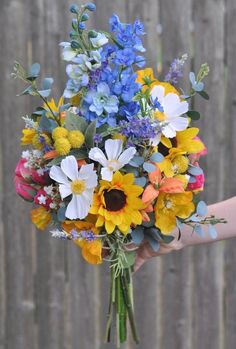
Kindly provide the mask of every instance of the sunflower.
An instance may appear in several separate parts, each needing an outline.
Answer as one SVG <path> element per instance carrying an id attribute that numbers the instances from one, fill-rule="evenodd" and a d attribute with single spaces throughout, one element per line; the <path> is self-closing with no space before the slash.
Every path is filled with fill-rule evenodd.
<path id="1" fill-rule="evenodd" d="M 102 262 L 102 243 L 100 239 L 95 239 L 91 241 L 88 241 L 84 239 L 76 239 L 78 240 L 73 240 L 74 243 L 81 248 L 81 252 L 84 259 L 89 263 L 94 265 L 101 264 Z M 63 229 L 69 234 L 70 234 L 72 230 L 76 230 L 78 233 L 82 231 L 88 232 L 92 232 L 93 234 L 98 235 L 99 234 L 99 230 L 95 227 L 94 222 L 94 218 L 90 215 L 88 215 L 87 220 L 88 221 L 64 221 L 62 225 Z"/>
<path id="2" fill-rule="evenodd" d="M 145 208 L 145 206 L 139 196 L 143 193 L 143 188 L 134 184 L 134 175 L 130 173 L 123 175 L 118 171 L 114 173 L 114 174 L 111 182 L 103 180 L 100 181 L 100 188 L 98 192 L 94 194 L 93 203 L 90 210 L 91 214 L 97 215 L 98 218 L 96 223 L 96 227 L 101 227 L 104 225 L 108 234 L 112 233 L 116 227 L 124 234 L 128 233 L 131 225 L 137 225 L 142 223 L 142 217 L 141 210 Z"/>
<path id="3" fill-rule="evenodd" d="M 176 226 L 176 217 L 183 218 L 183 219 L 189 217 L 192 212 L 194 211 L 195 207 L 192 201 L 194 195 L 190 192 L 185 192 L 183 193 L 174 194 L 164 193 L 160 193 L 157 199 L 157 201 L 154 209 L 155 213 L 155 225 L 160 229 L 163 234 L 169 234 Z"/>

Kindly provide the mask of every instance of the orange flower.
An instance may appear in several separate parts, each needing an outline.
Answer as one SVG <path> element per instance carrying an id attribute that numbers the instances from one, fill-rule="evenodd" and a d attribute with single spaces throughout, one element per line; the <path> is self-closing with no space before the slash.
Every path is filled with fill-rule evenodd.
<path id="1" fill-rule="evenodd" d="M 142 201 L 146 204 L 150 203 L 156 198 L 157 198 L 160 192 L 169 193 L 180 193 L 184 192 L 183 186 L 183 182 L 178 179 L 174 178 L 163 178 L 162 179 L 160 167 L 156 166 L 156 170 L 150 173 L 149 174 L 149 181 L 152 183 L 146 187 L 142 196 Z"/>
<path id="2" fill-rule="evenodd" d="M 33 223 L 38 229 L 43 230 L 49 225 L 51 219 L 51 215 L 49 211 L 47 211 L 43 206 L 39 206 L 41 207 L 36 208 L 31 211 L 31 218 Z"/>
<path id="3" fill-rule="evenodd" d="M 87 241 L 83 239 L 79 239 L 78 240 L 74 240 L 72 241 L 83 250 L 81 252 L 83 257 L 88 263 L 95 265 L 103 263 L 102 262 L 102 243 L 100 239 L 97 239 L 93 241 Z M 96 236 L 99 232 L 99 230 L 95 227 L 93 218 L 90 214 L 88 217 L 88 221 L 64 221 L 62 225 L 64 230 L 69 234 L 70 234 L 72 230 L 76 230 L 77 232 L 84 231 L 92 231 Z"/>

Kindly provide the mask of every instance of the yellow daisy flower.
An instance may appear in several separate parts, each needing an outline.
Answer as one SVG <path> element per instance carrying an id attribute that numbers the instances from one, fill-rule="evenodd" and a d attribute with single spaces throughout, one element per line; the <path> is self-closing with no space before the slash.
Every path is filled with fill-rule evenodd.
<path id="1" fill-rule="evenodd" d="M 93 241 L 79 240 L 80 239 L 76 240 L 73 240 L 74 243 L 81 248 L 81 252 L 84 259 L 89 263 L 94 265 L 101 264 L 102 262 L 102 244 L 100 239 L 97 239 Z M 62 225 L 64 230 L 65 230 L 69 235 L 72 230 L 76 229 L 78 233 L 83 230 L 91 231 L 95 234 L 99 234 L 99 230 L 96 228 L 90 215 L 88 218 L 89 221 L 64 221 Z"/>
<path id="2" fill-rule="evenodd" d="M 145 208 L 145 206 L 139 196 L 143 193 L 143 188 L 134 184 L 134 175 L 130 173 L 125 175 L 123 175 L 118 171 L 114 174 L 111 182 L 103 180 L 100 181 L 100 188 L 98 192 L 94 194 L 94 198 L 90 213 L 98 216 L 96 224 L 97 227 L 101 227 L 104 225 L 108 234 L 112 233 L 116 227 L 124 234 L 128 233 L 131 225 L 137 225 L 142 223 L 142 215 L 140 211 Z"/>
<path id="3" fill-rule="evenodd" d="M 155 214 L 155 225 L 160 229 L 163 234 L 168 235 L 176 226 L 176 217 L 183 218 L 183 219 L 189 217 L 193 211 L 194 211 L 195 207 L 192 201 L 194 195 L 190 192 L 183 192 L 185 193 L 172 194 L 160 193 L 157 199 L 156 204 L 154 208 Z"/>

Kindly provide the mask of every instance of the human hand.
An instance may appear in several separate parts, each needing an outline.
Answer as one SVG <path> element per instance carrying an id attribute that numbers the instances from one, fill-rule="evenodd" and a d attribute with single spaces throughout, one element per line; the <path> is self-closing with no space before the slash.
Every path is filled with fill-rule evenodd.
<path id="1" fill-rule="evenodd" d="M 171 235 L 175 237 L 175 239 L 170 243 L 160 243 L 160 248 L 157 253 L 153 251 L 148 242 L 145 242 L 138 248 L 136 256 L 136 260 L 134 266 L 134 272 L 138 271 L 145 262 L 149 259 L 153 257 L 158 257 L 183 248 L 183 243 L 181 239 L 182 238 L 178 239 L 178 235 L 177 231 L 174 231 Z"/>

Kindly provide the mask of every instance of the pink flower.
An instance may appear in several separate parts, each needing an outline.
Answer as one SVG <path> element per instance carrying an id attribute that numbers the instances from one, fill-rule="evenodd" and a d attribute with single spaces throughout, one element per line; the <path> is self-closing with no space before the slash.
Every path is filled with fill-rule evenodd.
<path id="1" fill-rule="evenodd" d="M 23 178 L 25 180 L 30 181 L 31 177 L 31 172 L 30 168 L 26 167 L 25 166 L 25 165 L 27 161 L 24 159 L 20 159 L 17 164 L 15 171 L 16 176 Z"/>
<path id="2" fill-rule="evenodd" d="M 50 178 L 48 172 L 44 172 L 43 174 L 38 173 L 37 170 L 33 170 L 31 175 L 32 181 L 40 185 L 44 185 L 42 186 L 49 184 L 50 180 Z"/>
<path id="3" fill-rule="evenodd" d="M 52 199 L 48 197 L 47 193 L 42 189 L 39 189 L 35 197 L 34 198 L 34 203 L 42 206 L 46 208 L 47 209 L 51 208 L 50 207 L 50 203 L 52 203 Z"/>
<path id="4" fill-rule="evenodd" d="M 16 192 L 20 196 L 25 200 L 31 202 L 33 202 L 35 196 L 37 192 L 34 187 L 25 181 L 24 178 L 16 175 L 14 179 Z"/>

